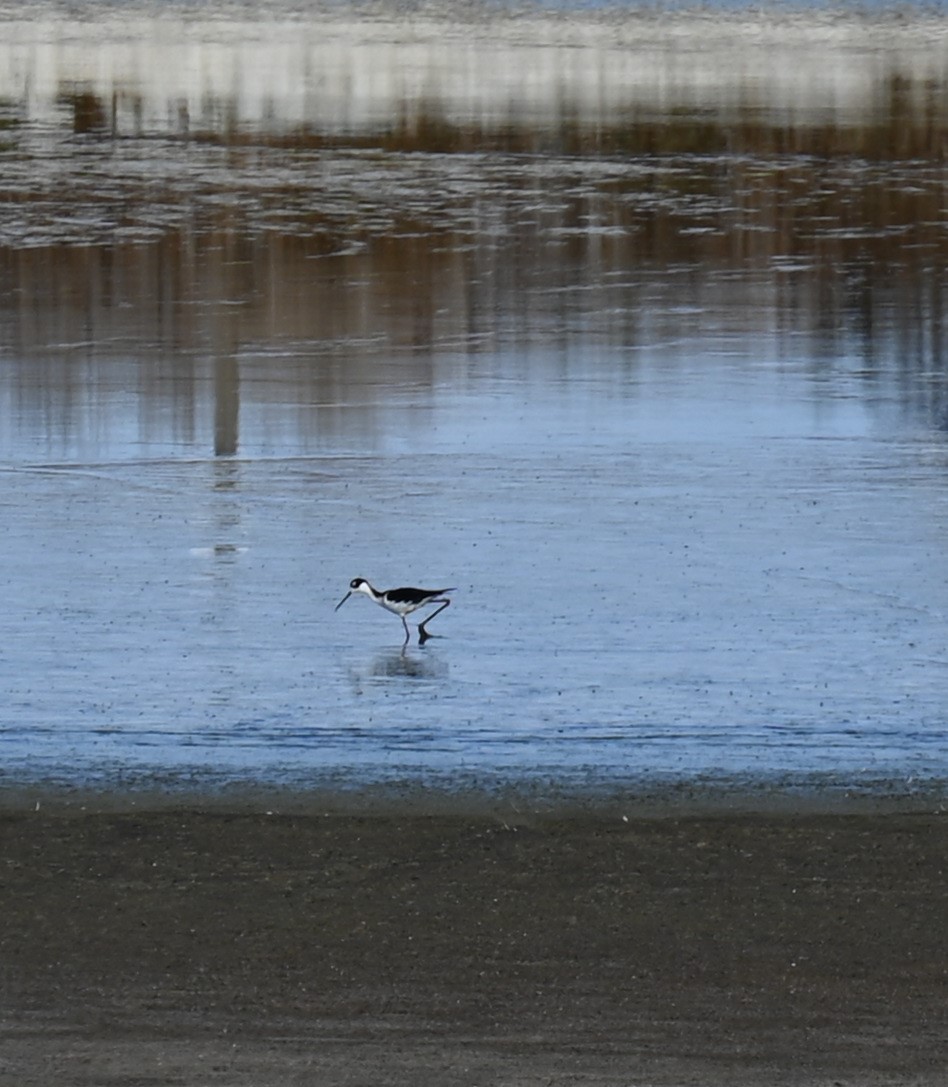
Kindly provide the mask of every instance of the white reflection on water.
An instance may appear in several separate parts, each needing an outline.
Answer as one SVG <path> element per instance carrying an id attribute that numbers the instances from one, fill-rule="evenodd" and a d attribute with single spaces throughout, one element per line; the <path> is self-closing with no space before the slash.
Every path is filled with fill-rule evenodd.
<path id="1" fill-rule="evenodd" d="M 843 785 L 866 776 L 945 778 L 946 469 L 945 226 L 933 59 L 945 39 L 911 21 L 891 38 L 867 22 L 855 41 L 819 20 L 820 74 L 839 89 L 828 130 L 791 60 L 810 32 L 753 43 L 761 24 L 742 22 L 742 68 L 717 64 L 734 43 L 705 22 L 650 24 L 665 44 L 648 69 L 613 51 L 600 22 L 511 22 L 493 53 L 487 37 L 419 45 L 445 81 L 391 88 L 405 58 L 390 22 L 324 62 L 371 73 L 381 34 L 380 82 L 293 106 L 294 66 L 311 62 L 315 38 L 238 22 L 189 23 L 192 46 L 166 67 L 167 38 L 101 34 L 76 23 L 76 48 L 62 49 L 60 26 L 17 23 L 7 40 L 10 111 L 0 254 L 0 500 L 4 529 L 0 736 L 8 774 L 87 777 L 140 771 L 288 780 L 549 773 L 561 780 L 819 775 Z M 331 610 L 354 575 L 380 584 L 459 584 L 435 642 L 400 653 L 401 625 L 373 607 Z M 458 49 L 484 69 L 528 52 L 508 113 L 474 96 L 470 69 L 458 84 Z M 407 99 L 428 121 L 365 145 L 333 147 L 312 137 L 387 129 L 366 103 L 396 115 Z M 190 135 L 198 100 L 209 102 L 208 142 L 161 137 Z M 553 87 L 571 117 L 537 114 Z M 232 67 L 250 78 L 239 93 L 224 79 Z M 532 26 L 542 42 L 531 52 L 517 35 Z"/>
<path id="2" fill-rule="evenodd" d="M 84 18 L 65 18 L 59 8 L 44 17 L 41 3 L 3 19 L 0 41 L 0 99 L 24 102 L 28 119 L 53 122 L 69 93 L 90 96 L 77 103 L 76 124 L 102 126 L 119 135 L 225 132 L 248 128 L 273 134 L 305 128 L 328 135 L 418 129 L 432 116 L 447 124 L 474 123 L 488 129 L 525 126 L 540 132 L 566 124 L 588 126 L 685 113 L 734 124 L 751 109 L 777 126 L 861 125 L 893 110 L 891 79 L 919 115 L 940 106 L 929 90 L 944 79 L 946 39 L 944 14 L 936 7 L 874 14 L 802 7 L 795 11 L 673 11 L 626 6 L 598 12 L 565 4 L 556 12 L 504 10 L 497 5 L 436 6 L 409 16 L 400 7 L 381 4 L 370 14 L 344 5 L 312 8 L 306 17 L 289 4 L 268 3 L 265 25 L 257 12 L 219 5 L 154 4 L 148 9 L 86 1 Z"/>

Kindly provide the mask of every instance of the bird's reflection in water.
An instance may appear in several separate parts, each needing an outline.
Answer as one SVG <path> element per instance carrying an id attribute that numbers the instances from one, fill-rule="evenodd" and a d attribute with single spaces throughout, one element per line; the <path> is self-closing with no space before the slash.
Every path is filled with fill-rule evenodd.
<path id="1" fill-rule="evenodd" d="M 362 694 L 370 688 L 393 682 L 411 681 L 420 683 L 443 682 L 449 671 L 447 662 L 428 652 L 417 655 L 403 649 L 390 649 L 381 652 L 367 661 L 350 663 L 346 669 L 356 694 Z"/>
<path id="2" fill-rule="evenodd" d="M 448 666 L 446 662 L 432 654 L 413 655 L 406 650 L 393 649 L 380 653 L 369 663 L 368 676 L 379 679 L 393 679 L 402 678 L 427 680 L 432 679 L 443 679 L 448 673 Z"/>

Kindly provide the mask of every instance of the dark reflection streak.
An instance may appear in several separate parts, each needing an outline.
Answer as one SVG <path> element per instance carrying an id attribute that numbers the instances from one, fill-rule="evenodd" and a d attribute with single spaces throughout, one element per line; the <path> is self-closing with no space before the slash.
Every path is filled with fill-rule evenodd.
<path id="1" fill-rule="evenodd" d="M 211 248 L 206 255 L 210 286 L 213 290 L 212 327 L 214 418 L 214 454 L 219 457 L 234 456 L 239 448 L 240 381 L 238 354 L 241 340 L 240 305 L 235 304 L 253 294 L 253 283 L 246 282 L 246 268 L 253 268 L 255 263 L 250 241 L 237 231 L 229 210 L 225 214 L 219 245 Z"/>
<path id="2" fill-rule="evenodd" d="M 240 403 L 239 380 L 239 366 L 237 358 L 231 355 L 216 358 L 214 362 L 214 454 L 218 457 L 227 457 L 237 454 L 239 443 L 239 415 Z"/>
<path id="3" fill-rule="evenodd" d="M 111 127 L 103 100 L 87 89 L 76 89 L 71 91 L 67 90 L 59 96 L 61 103 L 71 108 L 73 117 L 73 132 L 78 135 L 107 132 Z"/>
<path id="4" fill-rule="evenodd" d="M 873 297 L 871 287 L 871 278 L 867 269 L 863 267 L 857 281 L 853 285 L 853 293 L 852 310 L 857 329 L 858 340 L 861 346 L 863 373 L 865 380 L 872 383 L 876 377 L 877 351 L 875 338 L 876 324 L 873 306 Z"/>
<path id="5" fill-rule="evenodd" d="M 943 431 L 948 431 L 948 359 L 945 348 L 945 316 L 946 292 L 944 283 L 931 276 L 929 280 L 930 302 L 929 309 L 930 315 L 929 326 L 931 334 L 931 354 L 936 361 L 938 380 L 933 389 L 932 417 L 934 425 Z"/>
<path id="6" fill-rule="evenodd" d="M 217 629 L 224 640 L 230 637 L 237 623 L 238 583 L 235 566 L 240 554 L 239 539 L 241 520 L 239 461 L 222 459 L 213 461 L 212 488 L 212 516 L 207 520 L 213 534 L 208 558 L 211 595 L 203 615 L 203 621 Z M 213 700 L 219 706 L 233 704 L 235 688 L 239 686 L 233 664 L 225 655 L 219 659 L 213 691 Z"/>

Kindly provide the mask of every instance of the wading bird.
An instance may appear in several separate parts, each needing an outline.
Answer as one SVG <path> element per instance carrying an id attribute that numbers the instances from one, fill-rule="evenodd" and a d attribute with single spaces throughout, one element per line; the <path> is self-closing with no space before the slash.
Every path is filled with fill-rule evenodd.
<path id="1" fill-rule="evenodd" d="M 362 593 L 387 610 L 401 617 L 405 631 L 404 649 L 410 641 L 410 632 L 406 619 L 407 615 L 421 608 L 435 604 L 442 605 L 419 625 L 419 645 L 423 645 L 431 636 L 426 629 L 427 624 L 451 603 L 445 594 L 453 592 L 456 588 L 447 588 L 434 590 L 409 587 L 395 588 L 379 592 L 365 579 L 358 577 L 349 582 L 349 590 L 334 610 L 338 610 L 354 593 Z"/>

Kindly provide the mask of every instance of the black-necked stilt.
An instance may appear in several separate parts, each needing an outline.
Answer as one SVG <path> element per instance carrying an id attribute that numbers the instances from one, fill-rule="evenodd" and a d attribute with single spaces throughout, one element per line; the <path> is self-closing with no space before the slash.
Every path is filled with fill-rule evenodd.
<path id="1" fill-rule="evenodd" d="M 431 636 L 425 628 L 429 622 L 452 602 L 444 595 L 457 590 L 454 587 L 434 590 L 409 587 L 395 588 L 380 592 L 364 579 L 358 576 L 350 582 L 349 590 L 342 600 L 335 607 L 336 612 L 353 593 L 361 592 L 385 609 L 399 616 L 402 620 L 405 631 L 405 640 L 403 648 L 409 644 L 410 632 L 405 616 L 428 605 L 441 604 L 441 606 L 419 625 L 419 644 L 423 645 Z"/>

